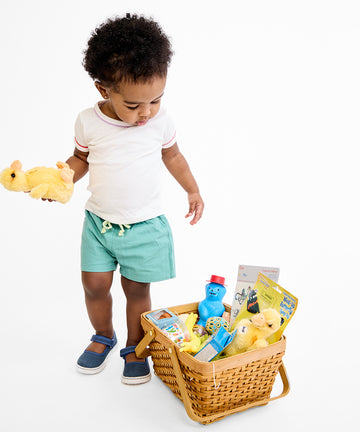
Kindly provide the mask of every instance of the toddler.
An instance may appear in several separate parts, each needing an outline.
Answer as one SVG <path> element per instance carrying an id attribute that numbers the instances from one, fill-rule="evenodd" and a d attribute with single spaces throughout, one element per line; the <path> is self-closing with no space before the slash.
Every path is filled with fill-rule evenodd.
<path id="1" fill-rule="evenodd" d="M 140 322 L 140 314 L 151 309 L 150 283 L 175 278 L 173 243 L 171 231 L 161 205 L 161 174 L 162 162 L 188 194 L 190 224 L 196 224 L 202 215 L 204 205 L 196 182 L 185 159 L 178 148 L 174 125 L 166 112 L 161 106 L 161 100 L 165 90 L 167 71 L 172 55 L 171 45 L 166 35 L 155 21 L 140 16 L 127 14 L 126 16 L 109 19 L 95 30 L 89 39 L 83 63 L 85 69 L 93 80 L 103 100 L 78 114 L 75 126 L 75 151 L 67 162 L 75 172 L 74 183 L 89 171 L 89 190 L 91 195 L 86 204 L 81 249 L 81 262 L 82 278 L 88 315 L 96 334 L 92 336 L 91 343 L 77 361 L 78 371 L 88 374 L 98 373 L 105 367 L 106 359 L 117 342 L 112 321 L 112 298 L 110 292 L 114 271 L 119 263 L 121 278 L 121 284 L 127 300 L 127 343 L 119 353 L 125 361 L 122 382 L 126 384 L 140 384 L 148 381 L 151 377 L 147 360 L 136 358 L 135 349 L 143 334 Z"/>

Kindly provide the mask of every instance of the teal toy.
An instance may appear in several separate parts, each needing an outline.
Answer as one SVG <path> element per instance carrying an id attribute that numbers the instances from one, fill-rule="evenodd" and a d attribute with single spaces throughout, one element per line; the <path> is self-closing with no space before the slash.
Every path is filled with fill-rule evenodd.
<path id="1" fill-rule="evenodd" d="M 214 317 L 221 317 L 225 310 L 222 300 L 224 297 L 226 292 L 225 283 L 225 278 L 220 276 L 212 275 L 209 282 L 205 287 L 206 293 L 206 298 L 200 302 L 198 307 L 199 315 L 199 320 L 196 326 L 206 327 L 206 323 L 209 318 Z"/>

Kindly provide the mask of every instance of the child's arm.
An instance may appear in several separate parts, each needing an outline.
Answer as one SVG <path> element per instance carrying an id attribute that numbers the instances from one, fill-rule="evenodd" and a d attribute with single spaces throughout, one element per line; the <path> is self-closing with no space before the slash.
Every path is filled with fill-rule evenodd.
<path id="1" fill-rule="evenodd" d="M 74 170 L 74 172 L 73 183 L 74 183 L 80 179 L 87 173 L 88 169 L 88 165 L 87 161 L 88 153 L 82 152 L 75 148 L 73 155 L 66 162 L 69 166 L 70 168 Z M 43 201 L 47 201 L 52 202 L 55 200 L 50 199 L 42 198 Z"/>
<path id="2" fill-rule="evenodd" d="M 204 204 L 200 194 L 198 186 L 191 172 L 188 164 L 178 147 L 177 142 L 173 146 L 162 150 L 162 158 L 165 165 L 169 171 L 188 194 L 189 206 L 189 211 L 185 217 L 194 216 L 189 224 L 193 225 L 197 223 L 201 217 L 203 212 Z"/>
<path id="3" fill-rule="evenodd" d="M 88 171 L 88 163 L 87 161 L 88 153 L 82 152 L 75 148 L 73 155 L 66 162 L 70 167 L 70 168 L 74 170 L 74 177 L 73 181 L 74 183 L 83 177 Z"/>

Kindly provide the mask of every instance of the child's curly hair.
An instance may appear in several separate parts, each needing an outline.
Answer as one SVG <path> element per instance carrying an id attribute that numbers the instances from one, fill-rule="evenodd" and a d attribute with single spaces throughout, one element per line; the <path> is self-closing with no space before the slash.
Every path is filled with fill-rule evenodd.
<path id="1" fill-rule="evenodd" d="M 99 80 L 103 85 L 114 87 L 121 81 L 146 81 L 155 76 L 165 77 L 173 53 L 169 39 L 159 26 L 154 20 L 133 14 L 126 14 L 125 17 L 110 18 L 93 31 L 91 37 L 88 42 L 88 46 L 84 53 L 83 65 L 85 69 L 94 80 Z"/>

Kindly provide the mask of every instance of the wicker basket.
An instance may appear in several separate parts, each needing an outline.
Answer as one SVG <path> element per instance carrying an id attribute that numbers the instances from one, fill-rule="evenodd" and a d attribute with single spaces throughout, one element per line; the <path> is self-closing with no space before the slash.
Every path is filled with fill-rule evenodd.
<path id="1" fill-rule="evenodd" d="M 146 316 L 147 312 L 141 315 L 141 323 L 146 335 L 136 348 L 136 356 L 141 357 L 151 355 L 155 374 L 161 379 L 184 404 L 187 414 L 192 420 L 205 424 L 211 423 L 233 413 L 239 412 L 255 406 L 265 405 L 269 402 L 284 396 L 289 393 L 289 383 L 282 360 L 285 350 L 286 341 L 284 337 L 278 342 L 264 348 L 212 362 L 200 362 L 186 352 L 180 352 L 178 346 L 165 336 Z M 177 314 L 197 312 L 198 302 L 185 305 L 167 308 Z M 270 398 L 273 384 L 279 371 L 283 384 L 283 391 L 279 396 Z M 226 310 L 230 311 L 230 307 L 226 305 Z"/>

